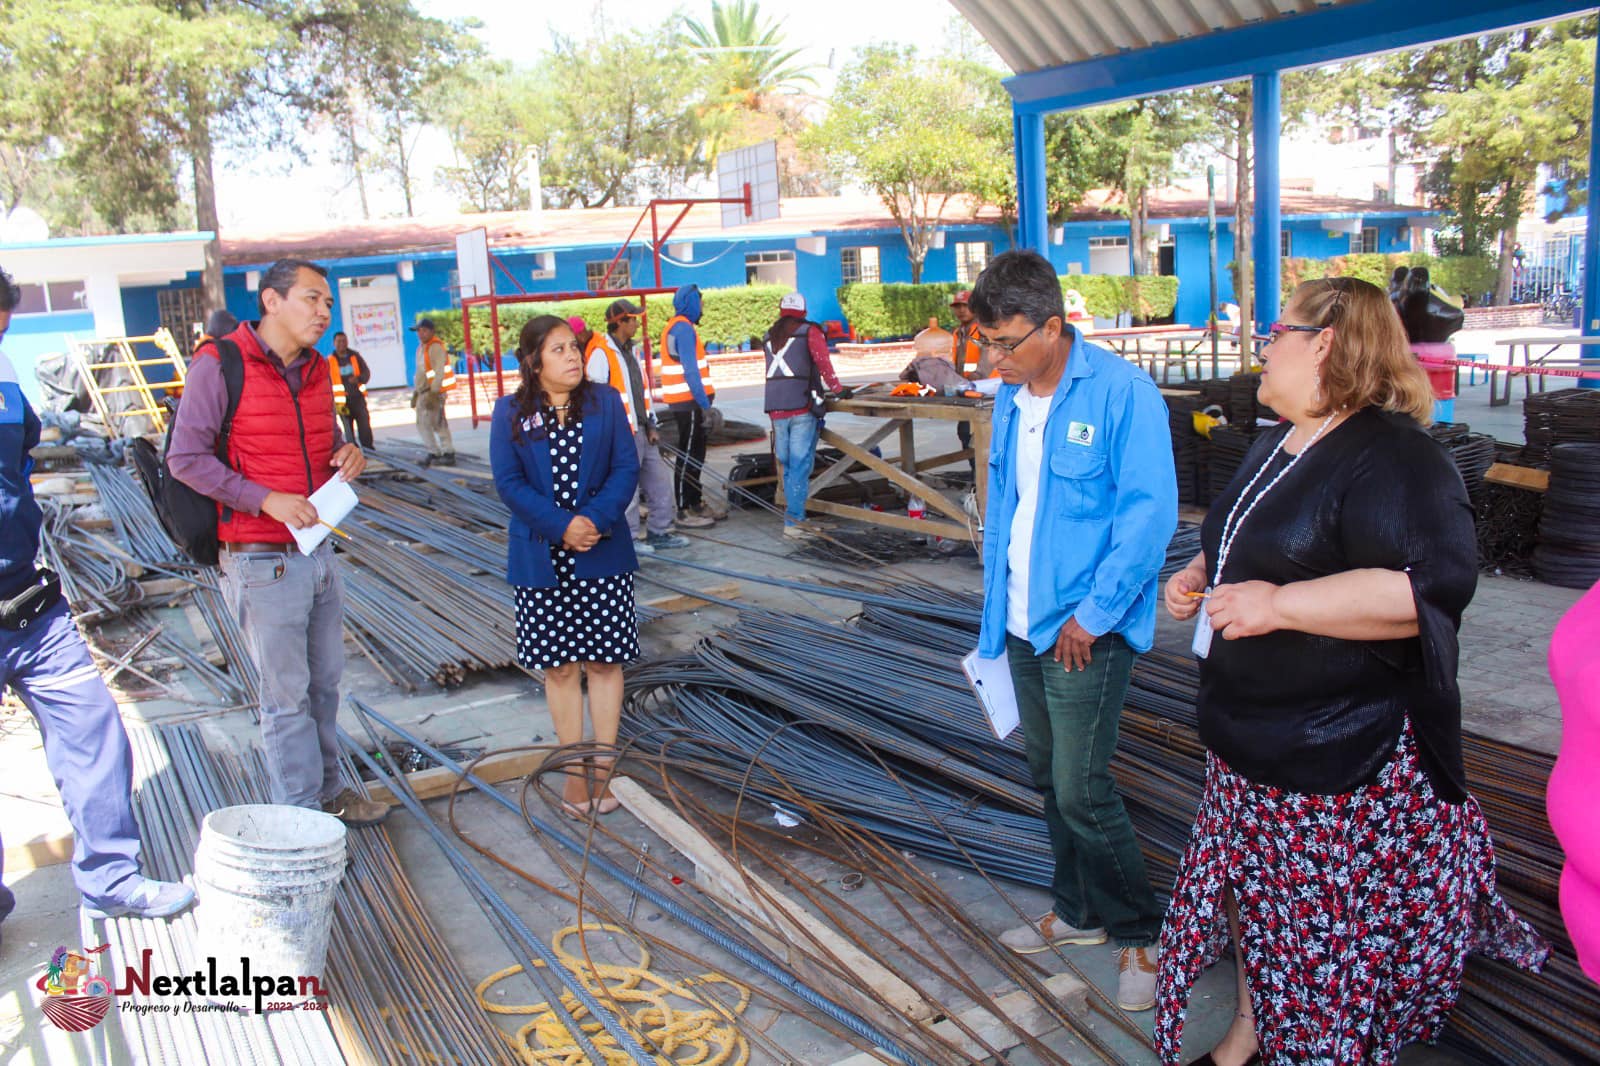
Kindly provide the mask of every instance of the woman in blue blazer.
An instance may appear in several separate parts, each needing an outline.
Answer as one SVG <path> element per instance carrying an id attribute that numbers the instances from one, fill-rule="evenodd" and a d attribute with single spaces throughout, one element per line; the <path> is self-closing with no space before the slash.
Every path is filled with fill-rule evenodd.
<path id="1" fill-rule="evenodd" d="M 639 458 L 621 398 L 612 387 L 585 379 L 583 353 L 565 321 L 545 314 L 529 321 L 521 331 L 518 349 L 522 382 L 516 392 L 497 401 L 491 423 L 491 460 L 497 491 L 511 511 L 507 576 L 515 591 L 519 663 L 544 672 L 547 699 L 559 741 L 564 745 L 581 743 L 584 731 L 582 671 L 586 671 L 594 742 L 609 746 L 616 744 L 623 691 L 622 664 L 639 658 L 633 575 L 638 565 L 624 513 L 638 486 Z M 593 807 L 606 814 L 620 805 L 581 771 L 570 771 L 564 786 L 564 812 L 585 818 Z M 609 759 L 592 768 L 603 772 Z"/>

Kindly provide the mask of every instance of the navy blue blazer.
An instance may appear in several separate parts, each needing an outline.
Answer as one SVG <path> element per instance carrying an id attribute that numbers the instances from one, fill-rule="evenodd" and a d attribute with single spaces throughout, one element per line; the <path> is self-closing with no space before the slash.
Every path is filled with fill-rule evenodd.
<path id="1" fill-rule="evenodd" d="M 559 583 L 550 555 L 550 546 L 559 546 L 574 515 L 587 516 L 603 536 L 589 551 L 574 553 L 576 578 L 589 579 L 636 571 L 638 566 L 632 538 L 623 516 L 637 489 L 640 465 L 635 441 L 619 394 L 610 386 L 591 384 L 582 409 L 581 452 L 577 490 L 579 505 L 574 512 L 557 506 L 553 490 L 552 461 L 548 437 L 542 428 L 526 429 L 515 442 L 512 437 L 516 398 L 511 394 L 497 400 L 491 420 L 491 465 L 498 494 L 511 511 L 506 579 L 513 586 L 553 589 Z"/>

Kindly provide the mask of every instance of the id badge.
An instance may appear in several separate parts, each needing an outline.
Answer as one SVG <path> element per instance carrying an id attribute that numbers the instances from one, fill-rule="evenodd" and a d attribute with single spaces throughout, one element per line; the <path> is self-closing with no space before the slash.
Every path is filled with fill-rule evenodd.
<path id="1" fill-rule="evenodd" d="M 1203 602 L 1198 614 L 1191 649 L 1196 657 L 1203 659 L 1208 657 L 1214 632 L 1211 618 Z"/>

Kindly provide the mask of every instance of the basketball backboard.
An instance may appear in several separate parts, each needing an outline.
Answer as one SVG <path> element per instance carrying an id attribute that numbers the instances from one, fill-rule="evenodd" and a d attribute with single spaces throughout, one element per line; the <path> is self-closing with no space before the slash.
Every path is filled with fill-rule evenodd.
<path id="1" fill-rule="evenodd" d="M 481 227 L 456 234 L 456 261 L 458 293 L 460 298 L 493 295 L 493 289 L 486 228 Z"/>
<path id="2" fill-rule="evenodd" d="M 717 160 L 718 196 L 722 198 L 742 197 L 747 182 L 751 191 L 751 214 L 746 216 L 743 204 L 721 204 L 721 222 L 724 229 L 748 223 L 779 218 L 779 178 L 776 141 L 769 140 L 756 145 L 720 153 Z"/>

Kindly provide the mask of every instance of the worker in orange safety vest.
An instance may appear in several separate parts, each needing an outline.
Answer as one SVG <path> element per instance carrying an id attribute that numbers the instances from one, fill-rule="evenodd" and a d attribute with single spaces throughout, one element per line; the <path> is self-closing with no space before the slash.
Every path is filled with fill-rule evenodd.
<path id="1" fill-rule="evenodd" d="M 346 440 L 358 440 L 363 450 L 373 449 L 373 437 L 369 411 L 366 398 L 366 385 L 370 379 L 370 368 L 357 351 L 348 347 L 348 336 L 341 330 L 334 335 L 334 348 L 327 360 L 333 387 L 335 408 L 341 420 Z"/>

